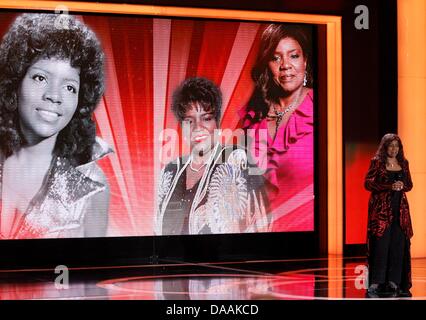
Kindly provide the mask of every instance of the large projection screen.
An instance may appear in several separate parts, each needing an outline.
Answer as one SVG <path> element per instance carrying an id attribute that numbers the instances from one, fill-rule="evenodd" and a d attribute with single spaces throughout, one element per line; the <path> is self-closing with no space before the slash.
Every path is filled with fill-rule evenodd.
<path id="1" fill-rule="evenodd" d="M 53 161 L 38 174 L 43 177 L 39 186 L 34 168 L 23 170 L 22 179 L 29 177 L 20 197 L 12 197 L 17 183 L 7 186 L 22 154 L 33 145 L 25 140 L 11 152 L 2 155 L 2 238 L 7 239 L 205 234 L 314 231 L 314 163 L 315 75 L 315 59 L 312 55 L 317 25 L 327 25 L 327 59 L 328 161 L 328 201 L 329 247 L 339 251 L 341 227 L 334 222 L 341 220 L 341 192 L 338 187 L 342 169 L 335 165 L 341 160 L 340 59 L 340 21 L 338 17 L 285 14 L 264 15 L 260 13 L 217 10 L 107 5 L 103 9 L 87 3 L 63 3 L 63 7 L 56 7 L 46 2 L 32 2 L 38 5 L 34 8 L 56 16 L 53 27 L 66 32 L 69 18 L 89 28 L 99 41 L 104 58 L 104 91 L 96 104 L 92 119 L 97 126 L 91 159 L 77 163 L 65 152 L 55 155 L 60 148 L 54 143 Z M 76 113 L 81 109 L 81 96 L 88 91 L 82 71 L 88 65 L 76 66 L 72 57 L 55 56 L 54 46 L 39 44 L 55 57 L 43 54 L 28 62 L 15 81 L 17 106 L 14 117 L 18 134 L 25 135 L 27 127 L 38 126 L 55 127 L 65 113 L 37 104 L 37 94 L 41 101 L 56 104 L 41 91 L 33 92 L 35 86 L 45 85 L 46 92 L 51 93 L 54 81 L 74 78 L 77 83 Z M 198 100 L 184 110 L 183 117 L 178 120 L 172 109 L 173 95 L 185 82 L 194 78 L 206 80 L 219 89 L 222 104 L 220 112 Z M 297 30 L 308 40 L 303 44 L 290 34 L 279 39 L 266 62 L 260 57 L 268 47 L 264 40 L 266 30 L 272 27 Z M 276 88 L 261 90 L 253 75 L 262 65 L 270 76 L 269 84 L 284 87 L 283 92 Z M 7 35 L 16 18 L 24 12 L 1 12 L 0 35 Z M 29 90 L 29 120 L 25 123 L 25 89 Z M 207 147 L 207 155 L 191 153 L 196 146 L 204 143 Z M 275 131 L 269 124 L 278 122 L 285 122 Z M 12 62 L 2 57 L 8 68 L 13 69 Z M 9 3 L 3 7 L 16 9 L 18 5 Z M 87 173 L 92 169 L 101 172 L 98 176 Z M 22 85 L 27 78 L 34 82 L 28 86 Z M 59 100 L 64 104 L 69 102 L 62 95 Z M 67 82 L 64 90 L 74 90 Z M 261 103 L 269 108 L 263 114 Z M 33 131 L 44 139 L 47 135 Z M 10 114 L 14 112 L 3 103 Z M 34 31 L 43 29 L 33 25 Z"/>

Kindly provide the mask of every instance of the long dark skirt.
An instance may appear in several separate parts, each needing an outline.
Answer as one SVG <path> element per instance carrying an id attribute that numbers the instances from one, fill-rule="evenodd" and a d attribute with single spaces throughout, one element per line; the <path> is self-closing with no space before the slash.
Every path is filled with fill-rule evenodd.
<path id="1" fill-rule="evenodd" d="M 385 231 L 382 237 L 370 236 L 368 245 L 369 249 L 368 255 L 369 273 L 369 284 L 385 284 L 391 281 L 400 286 L 403 291 L 411 289 L 411 266 L 410 245 L 410 241 L 403 232 L 399 224 L 399 219 L 394 219 L 394 222 Z"/>

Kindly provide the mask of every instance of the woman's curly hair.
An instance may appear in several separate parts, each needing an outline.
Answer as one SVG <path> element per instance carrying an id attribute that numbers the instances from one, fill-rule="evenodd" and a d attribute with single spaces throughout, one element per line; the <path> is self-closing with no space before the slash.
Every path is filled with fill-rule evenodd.
<path id="1" fill-rule="evenodd" d="M 261 37 L 259 49 L 257 57 L 251 73 L 252 78 L 255 84 L 255 90 L 248 104 L 248 108 L 255 111 L 257 117 L 260 118 L 266 117 L 270 104 L 279 102 L 280 93 L 280 89 L 273 79 L 273 76 L 269 67 L 269 63 L 273 58 L 276 48 L 281 40 L 285 38 L 291 38 L 298 42 L 302 50 L 304 58 L 306 59 L 306 87 L 312 87 L 313 83 L 312 68 L 312 52 L 311 35 L 312 31 L 310 26 L 297 25 L 291 24 L 270 24 L 263 32 Z"/>
<path id="2" fill-rule="evenodd" d="M 403 145 L 400 138 L 397 134 L 389 133 L 383 136 L 381 140 L 380 144 L 374 158 L 385 164 L 386 164 L 387 160 L 387 155 L 388 157 L 387 150 L 388 148 L 391 143 L 396 140 L 397 141 L 399 145 L 399 149 L 398 153 L 396 157 L 397 159 L 399 164 L 402 165 L 407 161 L 404 155 L 404 152 Z"/>
<path id="3" fill-rule="evenodd" d="M 222 102 L 222 94 L 219 88 L 209 79 L 201 77 L 192 77 L 194 78 L 189 78 L 182 82 L 180 86 L 174 91 L 171 108 L 178 121 L 180 122 L 184 120 L 187 111 L 191 108 L 194 103 L 200 104 L 204 111 L 213 113 L 217 126 L 220 122 Z"/>
<path id="4" fill-rule="evenodd" d="M 82 164 L 90 160 L 92 155 L 92 148 L 95 142 L 96 134 L 95 122 L 92 118 L 93 113 L 104 91 L 104 54 L 99 41 L 92 30 L 72 16 L 66 16 L 66 20 L 58 21 L 59 15 L 43 13 L 31 13 L 19 15 L 4 36 L 0 48 L 0 151 L 7 157 L 20 149 L 26 142 L 19 127 L 18 102 L 18 91 L 22 81 L 29 67 L 40 59 L 49 59 L 53 58 L 69 60 L 72 67 L 80 69 L 80 85 L 77 109 L 70 122 L 58 135 L 54 151 L 56 155 L 68 158 L 75 165 Z"/>

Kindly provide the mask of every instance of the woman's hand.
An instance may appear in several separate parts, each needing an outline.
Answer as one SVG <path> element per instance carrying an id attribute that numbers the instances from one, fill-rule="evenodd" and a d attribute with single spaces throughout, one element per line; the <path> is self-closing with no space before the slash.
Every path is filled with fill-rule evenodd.
<path id="1" fill-rule="evenodd" d="M 401 181 L 396 181 L 396 182 L 392 184 L 392 190 L 397 191 L 401 191 L 403 188 L 404 187 L 404 183 Z"/>

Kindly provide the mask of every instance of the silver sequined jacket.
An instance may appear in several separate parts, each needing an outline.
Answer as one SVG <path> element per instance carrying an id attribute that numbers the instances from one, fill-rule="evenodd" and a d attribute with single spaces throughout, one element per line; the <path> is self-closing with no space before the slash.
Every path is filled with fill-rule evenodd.
<path id="1" fill-rule="evenodd" d="M 233 146 L 224 146 L 217 144 L 214 149 L 211 157 L 201 178 L 192 201 L 188 218 L 188 233 L 193 234 L 214 233 L 212 234 L 229 233 L 264 232 L 270 231 L 270 217 L 268 217 L 268 201 L 264 188 L 262 175 L 252 175 L 252 168 L 248 160 L 246 150 Z M 180 177 L 185 174 L 191 158 L 183 157 L 167 165 L 162 171 L 157 193 L 157 209 L 154 221 L 155 234 L 160 235 L 170 235 L 170 226 L 177 225 L 177 221 L 166 222 L 165 218 L 168 213 L 168 207 L 174 192 L 186 186 L 179 186 Z"/>
<path id="2" fill-rule="evenodd" d="M 10 235 L 10 239 L 51 238 L 94 237 L 105 236 L 108 222 L 109 190 L 108 183 L 103 172 L 95 162 L 113 151 L 104 141 L 97 137 L 94 147 L 91 162 L 75 167 L 65 158 L 61 157 L 54 158 L 40 190 L 32 200 L 24 213 L 20 215 L 19 222 L 15 223 Z M 0 191 L 1 189 L 4 158 L 0 156 Z"/>

